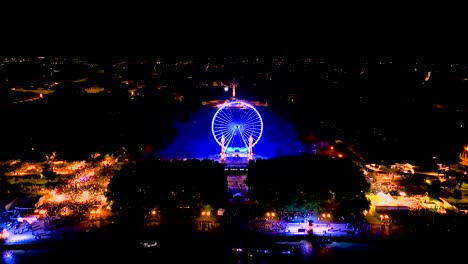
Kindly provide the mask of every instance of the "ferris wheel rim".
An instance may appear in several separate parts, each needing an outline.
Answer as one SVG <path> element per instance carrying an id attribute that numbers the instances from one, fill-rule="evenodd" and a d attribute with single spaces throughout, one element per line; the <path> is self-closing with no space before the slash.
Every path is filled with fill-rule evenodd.
<path id="1" fill-rule="evenodd" d="M 248 114 L 248 119 L 250 123 L 248 125 L 250 133 L 249 137 L 250 136 L 254 136 L 252 146 L 255 146 L 259 141 L 263 133 L 263 120 L 260 114 L 256 108 L 250 104 L 242 101 L 232 101 L 221 105 L 214 115 L 213 117 L 211 126 L 212 134 L 215 140 L 220 146 L 222 145 L 221 140 L 222 136 L 229 134 L 228 131 L 227 124 L 231 124 L 231 117 L 233 116 L 228 117 L 224 111 L 231 109 L 238 109 L 243 108 L 248 110 L 254 113 L 254 116 Z M 218 123 L 222 123 L 217 119 L 225 118 L 223 126 Z M 239 131 L 236 133 L 243 137 L 243 132 Z M 234 127 L 240 129 L 240 125 L 234 125 Z M 217 123 L 217 131 L 215 131 L 216 121 Z M 224 132 L 219 130 L 224 129 Z M 234 133 L 233 130 L 229 132 Z M 224 112 L 224 116 L 220 116 L 223 114 Z M 245 116 L 241 117 L 245 119 Z M 242 139 L 245 141 L 247 139 Z"/>

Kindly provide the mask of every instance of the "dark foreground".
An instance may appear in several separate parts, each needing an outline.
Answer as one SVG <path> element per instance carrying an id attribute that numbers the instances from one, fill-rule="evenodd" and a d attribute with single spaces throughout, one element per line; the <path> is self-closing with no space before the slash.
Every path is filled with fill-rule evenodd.
<path id="1" fill-rule="evenodd" d="M 80 234 L 68 234 L 61 240 L 30 244 L 6 246 L 1 246 L 2 263 L 10 264 L 39 263 L 53 264 L 58 263 L 211 263 L 365 263 L 432 263 L 438 259 L 445 262 L 459 259 L 464 254 L 462 237 L 454 236 L 433 236 L 429 234 L 418 238 L 376 239 L 354 238 L 355 239 L 338 238 L 320 243 L 316 240 L 305 237 L 279 237 L 263 236 L 259 234 L 238 232 L 222 232 L 214 234 L 206 233 L 192 233 L 181 230 L 173 230 L 164 232 L 151 230 L 139 231 L 122 230 L 118 232 L 111 232 L 98 231 Z"/>

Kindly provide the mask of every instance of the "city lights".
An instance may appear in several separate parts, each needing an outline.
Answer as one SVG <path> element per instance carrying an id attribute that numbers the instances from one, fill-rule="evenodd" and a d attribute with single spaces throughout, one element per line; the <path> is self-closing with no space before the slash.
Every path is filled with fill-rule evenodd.
<path id="1" fill-rule="evenodd" d="M 209 211 L 202 211 L 201 214 L 203 216 L 210 217 L 211 216 L 211 212 Z"/>
<path id="2" fill-rule="evenodd" d="M 267 212 L 266 215 L 268 217 L 274 217 L 277 215 L 273 212 Z"/>
<path id="3" fill-rule="evenodd" d="M 331 216 L 331 214 L 327 213 L 323 213 L 322 216 L 322 218 L 326 219 L 324 218 L 330 218 Z"/>

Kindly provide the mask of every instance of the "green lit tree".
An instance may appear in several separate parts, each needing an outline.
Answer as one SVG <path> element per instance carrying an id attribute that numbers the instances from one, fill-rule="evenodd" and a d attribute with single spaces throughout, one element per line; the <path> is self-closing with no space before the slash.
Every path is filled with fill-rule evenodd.
<path id="1" fill-rule="evenodd" d="M 41 178 L 42 177 L 49 181 L 55 181 L 57 179 L 57 175 L 53 170 L 49 163 L 45 163 L 43 166 L 41 174 Z"/>
<path id="2" fill-rule="evenodd" d="M 452 194 L 453 198 L 458 200 L 462 199 L 463 195 L 460 189 L 455 189 Z"/>
<path id="3" fill-rule="evenodd" d="M 441 187 L 442 185 L 440 181 L 436 180 L 435 180 L 431 182 L 427 187 L 428 196 L 433 199 L 437 199 L 441 196 L 442 192 Z"/>
<path id="4" fill-rule="evenodd" d="M 334 159 L 329 157 L 312 155 L 314 156 L 294 156 L 255 161 L 249 164 L 249 172 L 246 183 L 249 187 L 249 196 L 258 202 L 259 206 L 265 209 L 278 209 L 300 211 L 307 211 L 314 209 L 318 211 L 325 210 L 333 210 L 336 216 L 350 216 L 360 214 L 371 205 L 365 195 L 369 190 L 370 186 L 357 166 L 349 160 L 343 159 Z"/>

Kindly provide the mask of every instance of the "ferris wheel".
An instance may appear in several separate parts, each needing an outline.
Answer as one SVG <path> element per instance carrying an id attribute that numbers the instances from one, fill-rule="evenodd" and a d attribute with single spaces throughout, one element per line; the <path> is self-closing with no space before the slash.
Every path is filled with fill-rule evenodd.
<path id="1" fill-rule="evenodd" d="M 260 114 L 253 106 L 245 102 L 236 100 L 223 104 L 216 112 L 213 117 L 211 127 L 214 138 L 219 145 L 224 146 L 225 152 L 247 152 L 250 146 L 255 146 L 261 137 L 263 130 L 263 122 Z"/>

